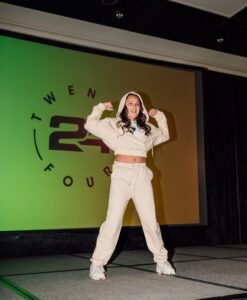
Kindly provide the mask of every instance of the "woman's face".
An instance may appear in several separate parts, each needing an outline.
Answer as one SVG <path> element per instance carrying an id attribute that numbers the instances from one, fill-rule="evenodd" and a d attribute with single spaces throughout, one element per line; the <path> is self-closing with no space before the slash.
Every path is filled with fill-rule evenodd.
<path id="1" fill-rule="evenodd" d="M 125 104 L 127 108 L 128 112 L 128 117 L 131 121 L 132 120 L 136 119 L 140 111 L 140 101 L 138 97 L 134 95 L 131 95 L 127 97 Z"/>

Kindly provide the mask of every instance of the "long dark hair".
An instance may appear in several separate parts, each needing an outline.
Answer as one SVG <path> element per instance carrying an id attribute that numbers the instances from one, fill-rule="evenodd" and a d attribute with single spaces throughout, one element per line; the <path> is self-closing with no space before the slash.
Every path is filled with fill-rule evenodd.
<path id="1" fill-rule="evenodd" d="M 143 112 L 143 107 L 142 102 L 139 97 L 135 94 L 130 93 L 126 98 L 126 101 L 129 96 L 135 96 L 138 98 L 140 105 L 140 111 L 136 119 L 138 127 L 139 127 L 144 130 L 145 130 L 145 135 L 150 135 L 151 133 L 151 128 L 150 126 L 146 124 L 146 116 Z M 131 121 L 132 120 L 128 119 L 128 110 L 126 106 L 127 105 L 125 105 L 119 116 L 120 116 L 121 120 L 119 123 L 123 123 L 121 126 L 124 132 L 129 132 L 133 133 L 135 130 L 135 128 L 131 127 Z"/>

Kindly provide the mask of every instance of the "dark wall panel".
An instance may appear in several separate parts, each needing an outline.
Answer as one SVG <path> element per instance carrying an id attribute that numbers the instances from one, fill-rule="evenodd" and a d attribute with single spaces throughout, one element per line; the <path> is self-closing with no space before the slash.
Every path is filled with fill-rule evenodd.
<path id="1" fill-rule="evenodd" d="M 245 114 L 244 103 L 244 99 L 246 99 L 246 79 L 214 72 L 205 72 L 203 78 L 204 112 L 204 126 L 206 177 L 209 231 L 211 243 L 237 243 L 243 241 L 243 234 L 245 231 L 243 221 L 246 214 L 246 202 L 244 196 L 246 200 L 246 189 L 245 185 L 246 171 L 246 160 L 245 155 L 246 151 L 246 139 L 244 136 L 244 118 Z"/>
<path id="2" fill-rule="evenodd" d="M 234 115 L 236 127 L 236 165 L 238 184 L 239 212 L 240 218 L 240 228 L 241 242 L 247 242 L 247 133 L 246 135 L 247 127 L 247 78 L 239 78 L 234 81 L 234 90 L 233 97 L 234 111 Z"/>
<path id="3" fill-rule="evenodd" d="M 234 133 L 232 121 L 232 93 L 230 84 L 231 78 L 218 74 L 207 72 L 203 76 L 204 102 L 204 129 L 206 176 L 207 192 L 208 214 L 209 230 L 212 243 L 234 242 L 236 237 L 238 218 L 236 202 L 233 200 L 236 194 L 235 160 L 234 149 Z"/>

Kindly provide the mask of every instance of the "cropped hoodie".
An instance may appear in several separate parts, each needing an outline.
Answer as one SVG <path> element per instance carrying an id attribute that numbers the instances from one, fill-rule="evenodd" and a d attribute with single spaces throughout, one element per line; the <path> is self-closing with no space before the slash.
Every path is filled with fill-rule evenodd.
<path id="1" fill-rule="evenodd" d="M 114 154 L 129 155 L 147 157 L 147 152 L 155 146 L 162 143 L 167 141 L 169 138 L 169 133 L 167 124 L 167 120 L 163 112 L 158 110 L 154 118 L 157 121 L 158 127 L 148 122 L 149 116 L 142 99 L 140 95 L 135 92 L 130 91 L 121 98 L 116 116 L 112 118 L 105 118 L 101 119 L 102 114 L 105 109 L 104 103 L 100 103 L 93 107 L 93 109 L 90 115 L 88 115 L 86 122 L 84 126 L 87 131 L 96 136 L 102 139 L 105 144 L 112 150 L 114 151 Z M 141 139 L 137 137 L 129 131 L 124 131 L 121 126 L 118 122 L 121 121 L 120 114 L 124 108 L 127 97 L 129 94 L 133 94 L 139 97 L 143 108 L 143 112 L 146 117 L 146 122 L 151 128 L 150 135 L 146 135 Z"/>

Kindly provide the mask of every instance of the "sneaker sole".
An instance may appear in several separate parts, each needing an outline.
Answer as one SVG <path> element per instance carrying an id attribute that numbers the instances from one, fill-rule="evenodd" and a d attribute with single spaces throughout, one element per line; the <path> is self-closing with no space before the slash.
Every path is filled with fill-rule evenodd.
<path id="1" fill-rule="evenodd" d="M 97 278 L 89 276 L 90 278 L 97 281 L 101 280 L 105 280 L 106 278 L 101 277 Z"/>

